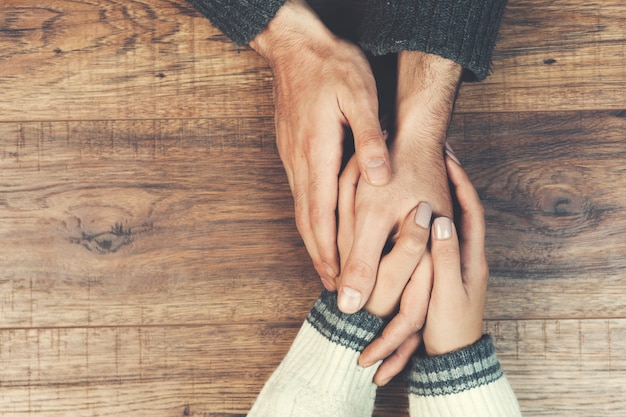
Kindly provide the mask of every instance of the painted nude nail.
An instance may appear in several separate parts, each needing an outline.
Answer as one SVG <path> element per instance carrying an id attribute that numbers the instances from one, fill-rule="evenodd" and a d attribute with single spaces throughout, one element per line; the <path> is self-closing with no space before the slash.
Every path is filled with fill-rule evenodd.
<path id="1" fill-rule="evenodd" d="M 331 278 L 335 278 L 337 274 L 335 271 L 335 269 L 328 264 L 324 262 L 323 263 L 326 274 Z"/>
<path id="2" fill-rule="evenodd" d="M 440 217 L 436 218 L 433 224 L 435 238 L 438 240 L 446 240 L 452 237 L 452 225 L 450 219 L 446 217 Z"/>
<path id="3" fill-rule="evenodd" d="M 418 206 L 415 216 L 415 223 L 425 229 L 429 228 L 432 215 L 432 208 L 430 204 L 426 202 L 421 202 Z"/>
<path id="4" fill-rule="evenodd" d="M 321 278 L 322 283 L 326 290 L 331 292 L 335 290 L 334 289 L 330 282 L 326 279 L 325 278 Z"/>
<path id="5" fill-rule="evenodd" d="M 447 140 L 445 143 L 445 151 L 448 156 L 459 165 L 462 165 L 460 161 L 456 155 L 455 154 L 450 144 L 449 144 Z"/>

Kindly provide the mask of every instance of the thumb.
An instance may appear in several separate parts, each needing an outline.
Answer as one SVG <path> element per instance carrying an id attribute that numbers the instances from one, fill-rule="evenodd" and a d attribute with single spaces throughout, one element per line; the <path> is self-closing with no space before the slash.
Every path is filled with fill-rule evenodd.
<path id="1" fill-rule="evenodd" d="M 377 186 L 382 186 L 389 182 L 391 175 L 388 150 L 386 145 L 385 136 L 382 131 L 378 117 L 377 101 L 374 98 L 374 105 L 367 104 L 358 107 L 350 117 L 346 115 L 354 136 L 355 153 L 361 173 L 365 179 L 370 185 Z"/>

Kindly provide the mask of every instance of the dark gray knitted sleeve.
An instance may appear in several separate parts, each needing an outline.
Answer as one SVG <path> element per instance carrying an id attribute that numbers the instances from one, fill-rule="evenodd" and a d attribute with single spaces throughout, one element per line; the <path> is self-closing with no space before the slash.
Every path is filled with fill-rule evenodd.
<path id="1" fill-rule="evenodd" d="M 506 5 L 506 0 L 369 0 L 361 32 L 361 47 L 375 55 L 381 55 L 407 50 L 420 51 L 438 55 L 456 62 L 472 72 L 478 80 L 484 79 L 488 73 L 501 19 Z"/>
<path id="2" fill-rule="evenodd" d="M 253 38 L 264 29 L 286 0 L 186 0 L 204 15 L 219 29 L 234 42 L 239 45 L 245 45 Z"/>

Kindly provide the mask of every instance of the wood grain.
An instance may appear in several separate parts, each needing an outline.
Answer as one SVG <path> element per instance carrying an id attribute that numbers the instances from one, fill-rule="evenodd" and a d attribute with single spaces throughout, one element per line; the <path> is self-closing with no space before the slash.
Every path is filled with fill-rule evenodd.
<path id="1" fill-rule="evenodd" d="M 281 360 L 321 287 L 295 227 L 291 197 L 275 146 L 270 72 L 263 61 L 247 48 L 236 48 L 183 0 L 69 1 L 4 0 L 0 6 L 0 339 L 0 416 L 244 416 L 268 375 Z M 491 270 L 485 329 L 494 335 L 499 357 L 527 416 L 624 416 L 626 347 L 625 212 L 626 100 L 626 8 L 620 0 L 585 1 L 509 1 L 494 59 L 492 76 L 484 83 L 462 85 L 448 137 L 480 193 L 487 213 L 487 249 Z M 407 416 L 403 384 L 399 379 L 379 392 L 376 417 Z M 355 34 L 355 25 L 342 26 L 332 8 L 361 8 L 361 3 L 351 0 L 338 4 L 324 0 L 314 4 L 346 37 Z"/>
<path id="2" fill-rule="evenodd" d="M 9 0 L 0 3 L 0 21 L 6 22 L 0 33 L 2 45 L 2 58 L 0 62 L 0 87 L 4 91 L 0 109 L 0 120 L 105 120 L 203 117 L 209 115 L 234 116 L 272 114 L 270 75 L 262 59 L 249 49 L 236 48 L 185 1 L 153 0 L 78 2 L 67 0 L 53 0 L 43 6 L 36 0 Z"/>
<path id="3" fill-rule="evenodd" d="M 123 3 L 104 0 L 93 3 L 56 0 L 44 6 L 33 0 L 7 0 L 0 5 L 0 21 L 6 22 L 1 33 L 3 57 L 0 61 L 0 85 L 4 96 L 0 103 L 0 120 L 101 120 L 205 117 L 209 115 L 232 116 L 272 116 L 271 75 L 264 62 L 249 49 L 235 47 L 183 0 L 134 0 Z M 484 83 L 462 85 L 457 104 L 457 112 L 489 111 L 582 110 L 626 109 L 625 79 L 626 65 L 626 14 L 621 0 L 605 0 L 589 3 L 571 0 L 548 2 L 511 1 L 508 5 L 493 63 L 493 75 Z"/>
<path id="4" fill-rule="evenodd" d="M 44 326 L 145 324 L 178 322 L 202 324 L 213 322 L 247 321 L 254 317 L 283 321 L 307 311 L 309 302 L 320 288 L 294 226 L 291 197 L 272 141 L 272 119 L 201 119 L 190 121 L 2 123 L 2 168 L 0 237 L 6 244 L 2 254 L 4 294 L 11 294 L 9 303 L 2 306 L 5 327 Z M 492 319 L 514 318 L 615 317 L 624 316 L 623 281 L 626 222 L 623 217 L 626 200 L 622 160 L 625 153 L 626 119 L 618 112 L 587 113 L 456 115 L 450 129 L 450 139 L 474 181 L 485 204 L 489 226 L 487 240 L 492 279 L 487 316 Z M 268 303 L 261 307 L 257 300 L 276 278 L 289 287 L 303 286 L 309 290 L 284 299 L 282 293 L 270 291 Z M 138 298 L 132 302 L 119 302 L 120 295 Z M 68 314 L 49 315 L 55 306 Z M 561 296 L 569 299 L 567 304 L 557 302 Z M 607 305 L 607 297 L 617 301 Z"/>
<path id="5" fill-rule="evenodd" d="M 623 317 L 625 312 L 622 307 L 626 301 L 623 297 L 626 243 L 622 237 L 626 230 L 625 216 L 626 198 L 623 159 L 626 154 L 626 120 L 622 111 L 595 112 L 527 113 L 456 115 L 451 126 L 449 137 L 475 184 L 486 208 L 487 230 L 487 250 L 492 277 L 487 317 L 495 318 Z"/>
<path id="6" fill-rule="evenodd" d="M 242 325 L 177 326 L 33 329 L 0 330 L 0 376 L 3 382 L 0 398 L 3 416 L 34 415 L 56 416 L 119 415 L 156 416 L 244 416 L 262 385 L 287 350 L 297 330 L 293 325 L 259 324 L 255 326 Z M 494 335 L 498 355 L 519 398 L 524 414 L 531 416 L 622 416 L 626 405 L 623 377 L 626 360 L 626 322 L 622 319 L 604 320 L 527 320 L 486 322 L 486 329 Z M 379 391 L 376 417 L 406 416 L 404 388 L 399 380 Z"/>
<path id="7" fill-rule="evenodd" d="M 4 327 L 93 325 L 246 321 L 259 317 L 258 293 L 275 285 L 277 270 L 285 285 L 309 288 L 304 299 L 313 299 L 321 288 L 294 225 L 291 196 L 274 144 L 263 139 L 273 131 L 272 119 L 216 119 L 161 123 L 156 121 L 144 122 L 17 123 L 1 124 L 8 145 L 3 151 L 0 218 L 5 226 L 0 231 L 6 249 L 0 257 L 6 278 L 0 284 L 11 297 L 4 307 Z M 294 300 L 277 292 L 268 301 L 267 321 L 293 318 Z M 49 310 L 58 308 L 66 314 L 50 315 Z"/>
<path id="8" fill-rule="evenodd" d="M 621 0 L 606 0 L 587 2 L 575 0 L 538 1 L 510 0 L 507 5 L 494 56 L 491 76 L 484 82 L 478 84 L 466 83 L 461 89 L 456 107 L 458 112 L 516 112 L 520 111 L 626 109 L 626 10 Z"/>

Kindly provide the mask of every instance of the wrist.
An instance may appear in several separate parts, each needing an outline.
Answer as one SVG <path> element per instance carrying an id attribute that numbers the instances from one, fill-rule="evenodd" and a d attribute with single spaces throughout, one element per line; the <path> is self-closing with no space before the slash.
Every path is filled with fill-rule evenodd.
<path id="1" fill-rule="evenodd" d="M 482 317 L 480 321 L 473 322 L 463 322 L 462 326 L 455 330 L 451 330 L 445 333 L 437 332 L 433 334 L 431 329 L 427 323 L 424 330 L 424 345 L 425 351 L 428 356 L 438 356 L 462 350 L 480 341 L 483 335 L 482 330 Z"/>
<path id="2" fill-rule="evenodd" d="M 433 145 L 440 151 L 445 139 L 445 135 L 453 108 L 462 71 L 462 67 L 453 61 L 438 56 L 417 51 L 403 51 L 398 54 L 398 80 L 396 104 L 397 137 L 409 137 L 420 142 L 421 146 Z"/>
<path id="3" fill-rule="evenodd" d="M 429 97 L 438 101 L 453 102 L 463 69 L 458 63 L 440 56 L 417 51 L 401 51 L 398 55 L 398 102 L 401 103 L 423 97 Z"/>
<path id="4" fill-rule="evenodd" d="M 311 41 L 318 41 L 322 39 L 331 39 L 333 35 L 309 6 L 305 0 L 288 0 L 279 10 L 263 31 L 256 36 L 250 41 L 249 46 L 265 59 L 272 68 L 284 59 L 292 58 L 294 53 L 301 49 L 303 45 Z"/>

